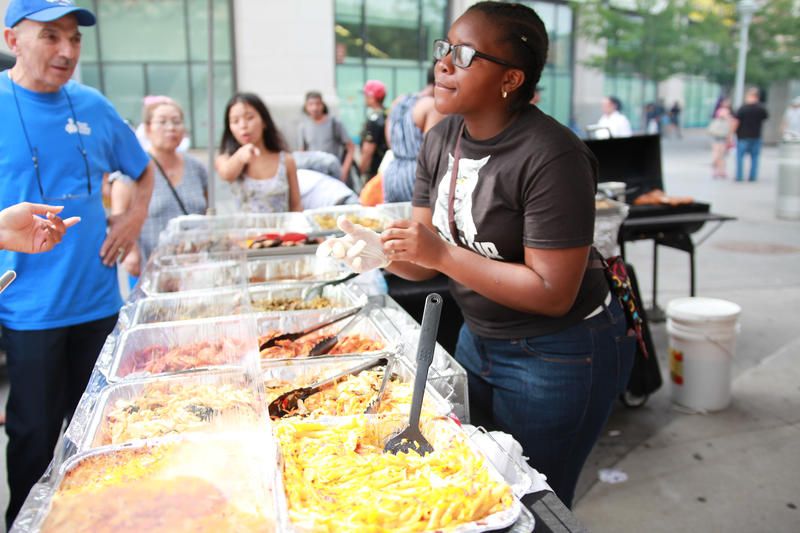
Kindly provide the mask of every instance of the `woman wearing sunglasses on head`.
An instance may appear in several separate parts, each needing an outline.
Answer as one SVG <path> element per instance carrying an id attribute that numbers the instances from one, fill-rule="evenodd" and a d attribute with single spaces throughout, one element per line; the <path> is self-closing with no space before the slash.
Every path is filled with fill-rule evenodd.
<path id="1" fill-rule="evenodd" d="M 510 432 L 520 441 L 532 466 L 544 473 L 559 497 L 570 507 L 579 472 L 606 421 L 616 397 L 625 388 L 632 363 L 635 338 L 626 336 L 625 316 L 616 298 L 612 298 L 602 268 L 591 268 L 597 162 L 589 150 L 568 129 L 529 104 L 546 61 L 548 41 L 545 25 L 532 9 L 516 4 L 481 2 L 470 7 L 451 27 L 446 39 L 434 42 L 434 56 L 438 59 L 434 95 L 438 112 L 450 115 L 427 133 L 419 156 L 411 221 L 396 221 L 381 235 L 391 272 L 411 280 L 425 280 L 441 272 L 452 278 L 450 288 L 465 317 L 455 356 L 468 372 L 472 423 Z"/>

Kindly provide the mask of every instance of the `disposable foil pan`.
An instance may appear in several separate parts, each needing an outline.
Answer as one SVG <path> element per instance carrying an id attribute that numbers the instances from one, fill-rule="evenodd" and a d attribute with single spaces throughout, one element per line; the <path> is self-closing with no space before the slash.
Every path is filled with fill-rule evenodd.
<path id="1" fill-rule="evenodd" d="M 152 375 L 170 375 L 203 368 L 253 368 L 258 362 L 258 345 L 255 321 L 250 314 L 236 317 L 203 319 L 151 324 L 138 325 L 123 332 L 116 347 L 108 378 L 109 383 L 130 379 L 139 379 Z M 155 373 L 140 370 L 142 359 L 159 360 L 164 351 L 183 346 L 192 346 L 206 342 L 211 343 L 224 342 L 227 348 L 222 356 L 215 358 L 207 356 L 206 360 L 215 359 L 215 363 L 192 365 L 191 358 L 186 357 L 180 364 L 172 365 L 171 370 Z"/>
<path id="2" fill-rule="evenodd" d="M 176 217 L 170 220 L 166 229 L 168 233 L 192 231 L 211 231 L 256 228 L 278 228 L 287 231 L 306 233 L 312 230 L 304 214 L 297 212 L 286 212 L 284 213 L 259 213 L 220 215 L 213 216 L 195 215 L 189 215 Z"/>
<path id="3" fill-rule="evenodd" d="M 196 412 L 190 413 L 198 417 L 197 425 L 184 430 L 165 420 L 152 420 L 152 433 L 140 438 L 150 439 L 170 434 L 204 431 L 221 431 L 227 428 L 234 428 L 249 424 L 267 423 L 262 382 L 254 379 L 244 370 L 220 370 L 198 371 L 168 376 L 163 376 L 113 383 L 101 391 L 96 401 L 91 418 L 83 439 L 79 444 L 79 451 L 110 445 L 119 445 L 136 439 L 129 439 L 113 443 L 109 441 L 108 417 L 119 403 L 125 404 L 142 397 L 151 386 L 163 386 L 172 393 L 170 400 L 179 400 L 177 390 L 184 387 L 201 386 L 209 386 L 222 392 L 214 398 L 198 398 L 199 404 L 203 404 L 203 400 L 224 401 L 222 387 L 229 384 L 234 390 L 242 390 L 252 402 L 238 412 L 236 408 L 229 408 L 223 416 L 218 417 L 207 409 L 198 407 Z"/>
<path id="4" fill-rule="evenodd" d="M 301 255 L 273 258 L 250 259 L 247 263 L 248 275 L 248 282 L 252 284 L 267 283 L 282 283 L 296 281 L 328 281 L 344 278 L 351 270 L 342 262 L 320 257 L 313 255 Z"/>
<path id="5" fill-rule="evenodd" d="M 248 290 L 252 310 L 257 313 L 264 314 L 293 316 L 314 315 L 321 309 L 308 309 L 294 310 L 286 308 L 269 308 L 268 305 L 277 301 L 284 302 L 288 301 L 295 302 L 302 300 L 303 290 L 319 282 L 299 282 L 288 284 L 267 284 L 259 286 L 251 286 Z M 322 294 L 331 304 L 330 309 L 336 309 L 337 314 L 347 309 L 362 306 L 367 303 L 367 295 L 354 285 L 348 284 L 323 287 Z"/>
<path id="6" fill-rule="evenodd" d="M 340 206 L 328 207 L 307 210 L 304 212 L 309 222 L 316 231 L 337 231 L 336 219 L 342 214 L 352 221 L 379 232 L 383 231 L 384 227 L 392 220 L 384 211 L 374 207 L 365 207 L 357 205 L 344 205 Z"/>
<path id="7" fill-rule="evenodd" d="M 303 387 L 361 365 L 381 358 L 380 356 L 370 355 L 349 356 L 338 358 L 308 358 L 285 361 L 263 360 L 261 367 L 262 375 L 265 385 L 265 394 L 268 404 L 276 394 L 271 392 L 271 385 L 279 383 L 290 385 L 294 388 Z M 386 358 L 388 364 L 385 370 L 396 376 L 401 383 L 413 385 L 415 374 L 412 368 L 398 358 L 390 356 Z M 445 416 L 451 413 L 452 407 L 448 401 L 439 394 L 432 386 L 427 385 L 425 395 L 426 404 L 432 405 L 437 414 Z"/>
<path id="8" fill-rule="evenodd" d="M 244 314 L 250 312 L 249 294 L 245 289 L 211 289 L 213 290 L 157 295 L 140 299 L 136 304 L 131 323 L 135 325 L 153 323 L 177 321 Z"/>
<path id="9" fill-rule="evenodd" d="M 99 456 L 129 452 L 156 450 L 161 447 L 176 444 L 182 446 L 181 453 L 175 455 L 176 462 L 171 462 L 151 479 L 155 480 L 198 478 L 215 486 L 230 501 L 242 509 L 261 515 L 270 527 L 278 521 L 273 482 L 275 478 L 276 454 L 274 442 L 266 429 L 255 429 L 224 434 L 199 434 L 175 435 L 151 440 L 137 441 L 121 445 L 101 447 L 76 454 L 64 462 L 58 470 L 53 492 L 55 497 L 69 473 L 80 467 L 86 460 Z M 41 510 L 31 531 L 40 531 L 52 509 L 52 498 Z M 87 499 L 97 498 L 96 492 L 88 491 L 84 494 Z"/>
<path id="10" fill-rule="evenodd" d="M 345 335 L 358 335 L 382 343 L 383 348 L 373 352 L 359 352 L 338 354 L 330 357 L 338 358 L 344 355 L 385 355 L 394 354 L 399 350 L 400 333 L 388 320 L 379 308 L 371 310 L 366 314 L 343 320 L 313 333 L 321 337 L 336 334 L 352 320 Z M 323 322 L 336 314 L 329 311 L 315 313 L 272 315 L 256 314 L 257 328 L 260 337 L 276 332 L 280 334 L 300 331 L 312 326 Z M 289 358 L 287 359 L 298 359 L 303 357 Z"/>
<path id="11" fill-rule="evenodd" d="M 141 286 L 142 290 L 148 295 L 203 290 L 225 287 L 243 287 L 246 283 L 246 276 L 244 263 L 237 261 L 222 261 L 224 262 L 202 263 L 193 265 L 176 267 L 167 267 L 145 273 Z"/>
<path id="12" fill-rule="evenodd" d="M 502 529 L 512 526 L 521 515 L 523 505 L 517 497 L 513 497 L 512 504 L 507 508 L 487 516 L 477 521 L 467 523 L 451 528 L 447 528 L 447 533 L 474 533 Z M 278 442 L 278 466 L 275 479 L 275 494 L 278 507 L 278 515 L 282 521 L 281 525 L 283 529 L 298 531 L 305 530 L 292 522 L 290 518 L 289 507 L 282 474 L 284 467 L 283 457 Z M 455 438 L 461 439 L 474 454 L 484 458 L 484 463 L 490 477 L 496 482 L 507 484 L 503 477 L 456 423 L 448 419 L 441 419 L 436 421 L 438 430 L 448 432 Z M 375 423 L 375 428 L 382 427 L 381 432 L 385 434 L 387 440 L 395 430 L 401 430 L 408 422 L 407 418 L 399 415 L 392 415 L 391 419 L 383 415 L 360 415 Z M 329 417 L 315 419 L 315 423 L 327 424 L 331 426 L 342 425 L 349 417 Z"/>

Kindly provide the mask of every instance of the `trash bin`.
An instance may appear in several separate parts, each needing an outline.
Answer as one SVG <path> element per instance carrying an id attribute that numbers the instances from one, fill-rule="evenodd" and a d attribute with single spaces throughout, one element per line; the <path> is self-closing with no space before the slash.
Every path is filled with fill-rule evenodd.
<path id="1" fill-rule="evenodd" d="M 779 148 L 779 160 L 776 214 L 778 218 L 794 220 L 800 220 L 800 137 L 790 139 L 784 139 Z"/>
<path id="2" fill-rule="evenodd" d="M 735 343 L 738 330 L 738 320 L 741 310 L 740 305 L 720 299 L 693 297 L 671 300 L 667 307 L 667 330 L 669 337 L 669 351 L 671 394 L 673 402 L 697 411 L 714 411 L 724 409 L 729 405 L 731 397 L 732 364 L 735 353 Z"/>

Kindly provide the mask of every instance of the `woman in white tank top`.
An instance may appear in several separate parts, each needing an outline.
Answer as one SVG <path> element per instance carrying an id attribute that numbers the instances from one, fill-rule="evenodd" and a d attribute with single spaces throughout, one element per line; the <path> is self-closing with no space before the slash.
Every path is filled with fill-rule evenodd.
<path id="1" fill-rule="evenodd" d="M 231 183 L 239 209 L 243 212 L 281 212 L 302 210 L 295 163 L 290 154 L 285 151 L 285 142 L 276 127 L 265 105 L 257 95 L 250 93 L 236 93 L 225 106 L 224 129 L 219 154 L 215 163 L 216 170 L 223 179 Z"/>

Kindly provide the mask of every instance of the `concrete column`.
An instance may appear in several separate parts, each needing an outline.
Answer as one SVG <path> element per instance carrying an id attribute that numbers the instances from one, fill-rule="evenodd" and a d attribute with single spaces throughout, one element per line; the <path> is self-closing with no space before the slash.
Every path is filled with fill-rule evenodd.
<path id="1" fill-rule="evenodd" d="M 665 106 L 668 111 L 675 101 L 680 101 L 682 109 L 686 103 L 684 100 L 684 87 L 685 85 L 683 76 L 674 76 L 660 83 L 657 90 L 659 98 L 663 98 Z"/>
<path id="2" fill-rule="evenodd" d="M 234 0 L 234 17 L 233 26 L 236 60 L 237 85 L 240 90 L 258 93 L 266 103 L 276 123 L 292 146 L 294 142 L 296 129 L 301 114 L 304 94 L 310 90 L 319 90 L 334 112 L 338 103 L 335 81 L 335 65 L 334 2 L 322 2 L 315 0 Z"/>

